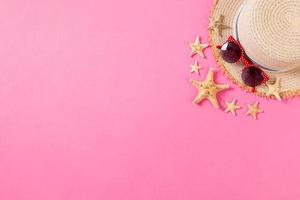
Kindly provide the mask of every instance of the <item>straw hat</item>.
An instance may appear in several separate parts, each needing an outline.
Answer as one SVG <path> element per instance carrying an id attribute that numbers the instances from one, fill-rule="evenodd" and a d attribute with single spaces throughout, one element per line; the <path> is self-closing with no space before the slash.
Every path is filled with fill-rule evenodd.
<path id="1" fill-rule="evenodd" d="M 239 63 L 231 64 L 224 61 L 220 55 L 220 51 L 216 46 L 224 43 L 230 34 L 239 41 L 244 49 L 247 56 L 255 63 L 262 67 L 270 78 L 268 84 L 270 85 L 278 82 L 277 92 L 279 91 L 281 97 L 285 98 L 300 95 L 300 0 L 216 0 L 210 18 L 209 32 L 210 34 L 210 43 L 213 48 L 213 52 L 221 68 L 228 77 L 244 89 L 250 91 L 251 89 L 243 83 L 241 76 L 243 65 Z M 271 96 L 269 85 L 264 84 L 256 88 L 256 93 L 261 96 Z"/>

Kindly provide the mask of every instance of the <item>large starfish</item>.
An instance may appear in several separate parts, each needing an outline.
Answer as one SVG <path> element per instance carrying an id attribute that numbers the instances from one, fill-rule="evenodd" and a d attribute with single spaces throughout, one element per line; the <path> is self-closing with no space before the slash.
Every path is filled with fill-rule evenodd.
<path id="1" fill-rule="evenodd" d="M 195 80 L 190 80 L 190 83 L 195 87 L 198 89 L 198 94 L 193 101 L 194 104 L 197 104 L 201 102 L 205 99 L 209 100 L 215 108 L 219 109 L 219 103 L 217 99 L 217 94 L 222 91 L 227 89 L 230 87 L 227 85 L 219 85 L 214 82 L 214 71 L 211 69 L 210 69 L 205 80 L 202 82 Z"/>

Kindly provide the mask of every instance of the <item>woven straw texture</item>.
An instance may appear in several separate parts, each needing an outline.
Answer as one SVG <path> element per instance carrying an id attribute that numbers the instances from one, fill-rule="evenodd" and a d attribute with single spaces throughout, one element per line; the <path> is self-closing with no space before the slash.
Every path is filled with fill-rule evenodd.
<path id="1" fill-rule="evenodd" d="M 224 17 L 224 24 L 232 28 L 222 30 L 222 36 L 219 35 L 217 31 L 210 30 L 210 43 L 212 47 L 214 55 L 223 72 L 234 82 L 247 91 L 252 90 L 244 84 L 241 79 L 241 74 L 243 66 L 240 64 L 230 64 L 223 61 L 216 46 L 221 44 L 226 41 L 229 35 L 235 36 L 236 32 L 236 20 L 239 13 L 238 28 L 239 39 L 247 54 L 257 63 L 263 66 L 279 70 L 278 72 L 265 71 L 269 75 L 271 82 L 280 77 L 282 90 L 281 97 L 286 98 L 300 95 L 300 21 L 299 17 L 300 9 L 300 0 L 216 0 L 211 13 L 211 19 L 218 19 L 222 14 Z M 266 97 L 267 87 L 263 85 L 256 88 L 257 95 Z"/>

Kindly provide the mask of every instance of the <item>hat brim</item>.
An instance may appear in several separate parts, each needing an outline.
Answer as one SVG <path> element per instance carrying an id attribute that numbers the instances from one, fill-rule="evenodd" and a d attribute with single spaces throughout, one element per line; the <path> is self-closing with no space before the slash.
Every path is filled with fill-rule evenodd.
<path id="1" fill-rule="evenodd" d="M 234 37 L 235 29 L 235 20 L 238 13 L 245 0 L 215 0 L 214 6 L 213 6 L 210 17 L 214 19 L 218 19 L 222 14 L 224 17 L 224 24 L 231 27 L 230 28 L 222 30 L 222 36 L 220 36 L 218 32 L 213 30 L 209 30 L 209 41 L 213 51 L 214 56 L 221 69 L 228 78 L 232 81 L 238 85 L 243 89 L 250 92 L 252 88 L 245 85 L 241 79 L 241 75 L 243 66 L 237 63 L 236 64 L 232 64 L 224 62 L 220 55 L 219 50 L 216 46 L 221 44 L 228 39 L 228 36 L 233 35 Z M 296 96 L 300 96 L 300 69 L 296 69 L 291 71 L 283 72 L 275 72 L 267 71 L 271 81 L 277 78 L 281 80 L 281 90 L 282 88 L 281 97 L 284 98 L 291 98 Z M 268 88 L 265 84 L 261 86 L 257 87 L 255 93 L 259 96 L 267 97 Z"/>

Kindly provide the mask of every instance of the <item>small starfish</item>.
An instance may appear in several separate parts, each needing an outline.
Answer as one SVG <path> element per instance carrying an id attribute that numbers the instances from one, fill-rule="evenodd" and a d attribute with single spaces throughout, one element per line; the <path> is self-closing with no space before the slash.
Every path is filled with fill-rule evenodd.
<path id="1" fill-rule="evenodd" d="M 219 109 L 219 104 L 217 98 L 217 94 L 222 91 L 227 89 L 230 87 L 227 85 L 220 85 L 215 83 L 213 78 L 214 72 L 212 69 L 209 69 L 209 71 L 205 80 L 202 82 L 194 80 L 190 80 L 190 82 L 193 86 L 197 88 L 198 92 L 198 94 L 195 98 L 193 102 L 195 104 L 197 104 L 201 102 L 205 99 L 209 100 L 215 108 Z"/>
<path id="2" fill-rule="evenodd" d="M 197 73 L 195 74 L 199 75 L 199 70 L 203 69 L 204 68 L 200 66 L 197 60 L 195 63 L 196 64 L 190 65 L 191 69 L 191 73 Z"/>
<path id="3" fill-rule="evenodd" d="M 258 106 L 259 102 L 257 102 L 253 104 L 247 104 L 248 110 L 246 114 L 246 115 L 250 115 L 255 119 L 257 119 L 257 115 L 258 113 L 262 113 L 263 111 L 261 109 L 260 110 Z"/>
<path id="4" fill-rule="evenodd" d="M 203 57 L 203 58 L 205 57 L 203 53 L 203 50 L 208 47 L 210 46 L 207 44 L 202 44 L 200 41 L 200 40 L 199 36 L 197 36 L 194 43 L 190 43 L 189 45 L 192 50 L 191 52 L 191 56 L 193 56 L 197 54 Z"/>
<path id="5" fill-rule="evenodd" d="M 266 94 L 269 97 L 274 96 L 277 100 L 281 101 L 282 99 L 280 94 L 283 92 L 281 88 L 281 80 L 280 78 L 276 78 L 275 83 L 271 85 L 272 84 L 267 84 L 268 90 Z"/>
<path id="6" fill-rule="evenodd" d="M 225 102 L 227 106 L 226 110 L 225 111 L 226 113 L 231 112 L 235 117 L 236 115 L 236 110 L 241 108 L 240 106 L 236 105 L 236 99 L 233 99 L 231 103 L 227 102 Z"/>
<path id="7" fill-rule="evenodd" d="M 224 24 L 224 16 L 222 15 L 221 14 L 218 20 L 213 19 L 215 18 L 210 17 L 209 19 L 210 21 L 208 29 L 213 31 L 215 32 L 217 31 L 219 35 L 220 36 L 222 37 L 223 36 L 222 32 L 224 29 L 228 29 L 231 28 L 231 27 Z"/>

